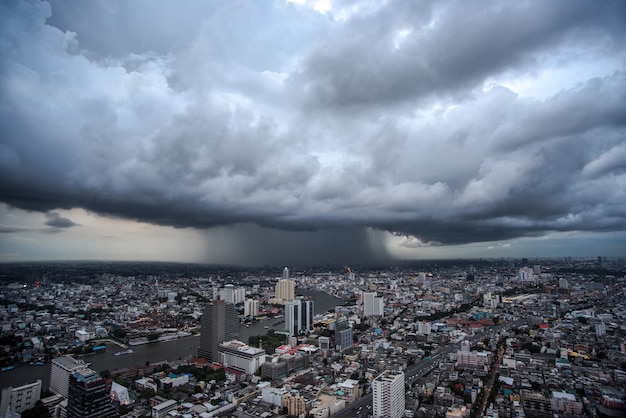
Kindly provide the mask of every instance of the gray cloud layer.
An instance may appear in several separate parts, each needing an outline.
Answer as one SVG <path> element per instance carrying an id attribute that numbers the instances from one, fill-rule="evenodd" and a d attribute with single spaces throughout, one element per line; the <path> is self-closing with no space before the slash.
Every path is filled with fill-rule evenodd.
<path id="1" fill-rule="evenodd" d="M 282 2 L 267 8 L 254 1 L 222 4 L 192 1 L 182 12 L 168 2 L 51 2 L 32 1 L 2 2 L 0 10 L 0 199 L 11 206 L 42 212 L 77 206 L 102 214 L 166 225 L 203 228 L 240 223 L 293 231 L 372 228 L 413 235 L 423 243 L 458 244 L 542 235 L 550 231 L 622 231 L 626 229 L 626 55 L 624 51 L 626 4 L 620 1 L 480 2 L 377 2 L 343 22 Z M 598 63 L 583 80 L 570 84 L 548 97 L 523 97 L 497 84 L 497 79 L 533 77 L 546 68 L 575 68 L 577 62 Z M 71 221 L 51 214 L 47 223 L 66 228 Z M 602 67 L 608 56 L 619 68 Z"/>

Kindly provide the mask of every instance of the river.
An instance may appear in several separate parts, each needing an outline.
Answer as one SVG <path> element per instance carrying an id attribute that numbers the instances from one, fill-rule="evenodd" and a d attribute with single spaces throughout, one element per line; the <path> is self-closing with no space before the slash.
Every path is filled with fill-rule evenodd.
<path id="1" fill-rule="evenodd" d="M 98 372 L 105 370 L 131 369 L 135 366 L 144 366 L 148 363 L 155 363 L 163 361 L 173 361 L 197 355 L 200 338 L 199 336 L 189 336 L 170 341 L 153 343 L 131 347 L 133 351 L 131 354 L 120 355 L 116 356 L 115 352 L 125 350 L 112 342 L 107 342 L 107 348 L 105 352 L 82 357 L 86 363 L 90 363 L 90 367 Z M 10 386 L 17 387 L 41 379 L 44 390 L 49 387 L 50 371 L 50 363 L 39 366 L 21 365 L 10 371 L 0 372 L 0 389 Z M 315 313 L 323 313 L 329 310 L 334 311 L 335 306 L 345 303 L 340 299 L 322 292 L 310 290 L 296 289 L 296 293 L 313 298 Z M 254 323 L 250 327 L 240 326 L 240 340 L 247 342 L 249 337 L 255 335 L 264 335 L 267 331 L 266 327 L 278 330 L 284 329 L 284 323 L 278 323 L 278 319 L 267 319 Z"/>

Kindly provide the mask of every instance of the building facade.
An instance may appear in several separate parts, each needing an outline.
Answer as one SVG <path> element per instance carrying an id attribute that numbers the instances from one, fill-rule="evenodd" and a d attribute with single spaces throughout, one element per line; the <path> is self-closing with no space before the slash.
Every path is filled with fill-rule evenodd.
<path id="1" fill-rule="evenodd" d="M 284 301 L 291 300 L 295 299 L 295 282 L 287 278 L 282 278 L 284 279 L 279 280 L 275 287 L 275 299 Z"/>
<path id="2" fill-rule="evenodd" d="M 220 358 L 218 352 L 220 343 L 237 339 L 238 337 L 239 319 L 233 305 L 225 302 L 224 300 L 218 299 L 207 305 L 204 310 L 201 320 L 201 329 L 200 346 L 198 349 L 198 357 L 204 358 L 210 362 L 219 362 Z"/>
<path id="3" fill-rule="evenodd" d="M 41 394 L 42 380 L 38 380 L 32 383 L 21 386 L 15 388 L 10 386 L 2 390 L 0 405 L 0 416 L 4 416 L 9 411 L 20 414 L 27 409 L 33 408 L 36 402 L 40 399 Z"/>
<path id="4" fill-rule="evenodd" d="M 291 374 L 309 367 L 309 356 L 297 353 L 292 355 L 275 356 L 261 365 L 261 377 L 270 379 L 271 380 L 276 380 L 291 375 Z"/>
<path id="5" fill-rule="evenodd" d="M 384 316 L 384 299 L 381 297 L 377 297 L 377 292 L 363 292 L 363 310 L 364 316 Z"/>
<path id="6" fill-rule="evenodd" d="M 314 306 L 313 301 L 299 298 L 297 299 L 289 300 L 285 302 L 285 328 L 288 332 L 290 336 L 298 335 L 310 332 L 313 328 Z"/>
<path id="7" fill-rule="evenodd" d="M 405 382 L 404 373 L 392 371 L 384 371 L 372 381 L 373 403 L 373 418 L 399 418 L 405 415 Z"/>
<path id="8" fill-rule="evenodd" d="M 77 371 L 87 368 L 87 366 L 83 360 L 77 360 L 72 357 L 64 356 L 52 359 L 50 375 L 50 383 L 49 388 L 53 393 L 61 395 L 65 398 L 68 398 L 68 391 L 70 376 Z"/>
<path id="9" fill-rule="evenodd" d="M 259 315 L 259 301 L 254 299 L 247 299 L 244 304 L 244 317 L 249 317 L 253 318 Z"/>
<path id="10" fill-rule="evenodd" d="M 354 343 L 353 338 L 353 331 L 349 324 L 348 320 L 344 317 L 339 317 L 335 323 L 335 347 L 336 351 L 340 352 L 344 352 L 352 348 Z"/>
<path id="11" fill-rule="evenodd" d="M 88 368 L 85 368 L 75 372 L 70 376 L 68 392 L 67 414 L 67 418 L 100 418 L 119 417 L 118 413 L 106 391 L 106 381 L 96 372 Z"/>
<path id="12" fill-rule="evenodd" d="M 251 347 L 239 341 L 233 340 L 235 341 L 224 342 L 219 345 L 220 363 L 225 367 L 230 368 L 252 375 L 256 373 L 265 361 L 266 354 L 264 349 Z"/>

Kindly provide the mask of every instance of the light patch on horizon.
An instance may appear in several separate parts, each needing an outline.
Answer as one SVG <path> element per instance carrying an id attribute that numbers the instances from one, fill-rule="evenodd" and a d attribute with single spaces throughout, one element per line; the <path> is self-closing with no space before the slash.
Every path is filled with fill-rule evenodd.
<path id="1" fill-rule="evenodd" d="M 19 233 L 11 232 L 2 234 L 0 246 L 0 260 L 5 261 L 34 260 L 77 260 L 81 259 L 102 260 L 169 261 L 173 259 L 188 262 L 201 262 L 205 260 L 206 253 L 205 248 L 206 243 L 203 235 L 191 228 L 179 229 L 123 219 L 100 216 L 82 209 L 62 210 L 54 211 L 60 215 L 77 223 L 75 227 L 58 231 L 45 225 L 47 217 L 42 213 L 22 211 L 2 204 L 0 208 L 0 224 L 4 224 L 7 219 L 19 219 L 20 223 L 12 226 L 19 229 Z M 28 250 L 32 255 L 24 253 L 24 241 L 29 243 Z"/>

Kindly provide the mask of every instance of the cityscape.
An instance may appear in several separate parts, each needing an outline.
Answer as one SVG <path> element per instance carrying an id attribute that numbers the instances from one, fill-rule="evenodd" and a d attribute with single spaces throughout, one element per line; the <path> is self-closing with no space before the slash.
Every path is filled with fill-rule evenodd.
<path id="1" fill-rule="evenodd" d="M 0 4 L 0 418 L 625 418 L 626 412 L 626 0 L 184 0 L 6 0 Z"/>
<path id="2" fill-rule="evenodd" d="M 441 260 L 357 269 L 347 266 L 332 268 L 265 267 L 257 269 L 170 263 L 55 262 L 3 264 L 0 273 L 1 352 L 0 357 L 0 417 L 290 417 L 449 417 L 622 417 L 626 408 L 626 259 L 601 257 L 584 259 L 567 257 L 560 259 Z"/>

